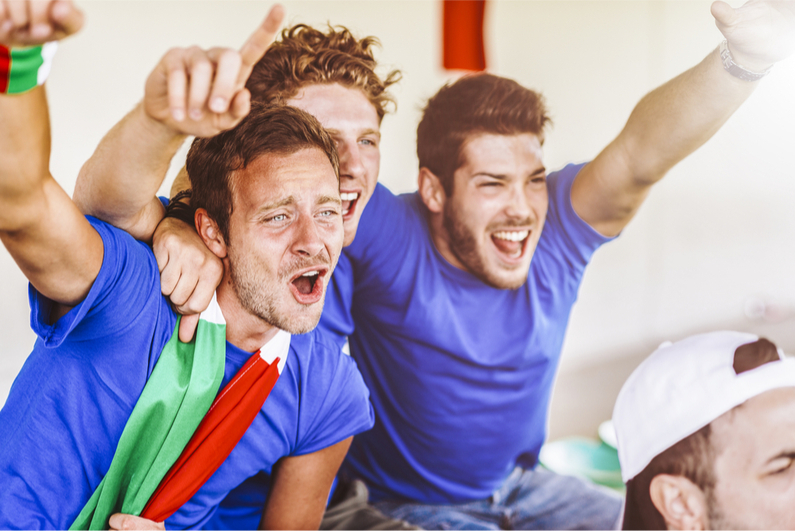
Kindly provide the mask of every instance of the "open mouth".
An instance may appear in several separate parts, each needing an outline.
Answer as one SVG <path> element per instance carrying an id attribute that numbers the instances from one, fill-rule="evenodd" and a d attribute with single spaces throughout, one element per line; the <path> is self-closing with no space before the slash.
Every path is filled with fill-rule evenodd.
<path id="1" fill-rule="evenodd" d="M 504 230 L 491 233 L 491 239 L 498 252 L 508 261 L 516 261 L 522 258 L 530 234 L 530 230 Z"/>
<path id="2" fill-rule="evenodd" d="M 294 277 L 290 283 L 291 291 L 298 302 L 302 304 L 312 304 L 321 300 L 324 286 L 322 278 L 327 274 L 328 269 L 324 268 L 314 268 L 314 269 L 302 272 Z"/>
<path id="3" fill-rule="evenodd" d="M 346 221 L 352 218 L 357 203 L 360 195 L 359 192 L 341 192 L 340 195 L 342 203 L 342 211 L 343 221 Z"/>

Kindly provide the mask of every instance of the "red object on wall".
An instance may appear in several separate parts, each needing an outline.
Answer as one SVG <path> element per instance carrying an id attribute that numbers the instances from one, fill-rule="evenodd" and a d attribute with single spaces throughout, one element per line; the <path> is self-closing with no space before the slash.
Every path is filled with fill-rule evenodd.
<path id="1" fill-rule="evenodd" d="M 443 65 L 445 69 L 483 71 L 486 67 L 483 32 L 485 5 L 485 0 L 443 0 Z"/>

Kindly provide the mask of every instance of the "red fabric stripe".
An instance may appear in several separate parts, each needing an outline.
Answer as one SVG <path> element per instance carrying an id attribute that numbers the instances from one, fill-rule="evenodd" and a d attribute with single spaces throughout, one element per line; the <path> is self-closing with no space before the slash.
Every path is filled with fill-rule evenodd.
<path id="1" fill-rule="evenodd" d="M 0 44 L 0 93 L 7 93 L 8 88 L 10 76 L 9 76 L 11 64 L 10 49 Z"/>
<path id="2" fill-rule="evenodd" d="M 279 376 L 278 367 L 279 357 L 269 364 L 256 353 L 246 363 L 218 396 L 178 459 L 152 496 L 141 515 L 145 519 L 162 522 L 189 500 L 224 462 L 258 414 Z"/>
<path id="3" fill-rule="evenodd" d="M 443 66 L 447 69 L 478 71 L 483 71 L 486 67 L 483 33 L 485 6 L 485 0 L 444 0 L 443 7 Z"/>

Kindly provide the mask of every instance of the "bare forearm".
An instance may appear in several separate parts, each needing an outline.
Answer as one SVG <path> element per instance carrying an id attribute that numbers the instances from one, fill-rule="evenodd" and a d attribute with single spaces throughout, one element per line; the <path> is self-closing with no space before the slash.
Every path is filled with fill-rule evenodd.
<path id="1" fill-rule="evenodd" d="M 186 137 L 150 117 L 144 111 L 142 105 L 138 105 L 103 138 L 93 155 L 82 168 L 76 185 L 74 197 L 75 202 L 84 213 L 95 216 L 129 232 L 138 239 L 149 240 L 163 213 L 162 207 L 155 195 L 167 171 L 172 158 Z"/>
<path id="2" fill-rule="evenodd" d="M 615 149 L 624 157 L 629 175 L 636 185 L 650 185 L 662 178 L 667 171 L 702 145 L 716 132 L 753 92 L 758 83 L 739 80 L 724 70 L 716 49 L 699 64 L 646 95 L 634 109 L 623 131 L 605 151 Z"/>
<path id="3" fill-rule="evenodd" d="M 24 227 L 35 214 L 24 206 L 35 201 L 35 197 L 41 194 L 42 184 L 49 176 L 50 131 L 46 97 L 43 87 L 39 87 L 27 93 L 13 96 L 7 95 L 0 96 L 0 192 L 0 231 L 14 231 Z"/>

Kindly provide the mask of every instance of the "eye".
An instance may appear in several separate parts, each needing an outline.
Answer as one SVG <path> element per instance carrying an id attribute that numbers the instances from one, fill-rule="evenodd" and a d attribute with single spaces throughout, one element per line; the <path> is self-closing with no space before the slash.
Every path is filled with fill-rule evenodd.
<path id="1" fill-rule="evenodd" d="M 375 147 L 377 146 L 377 142 L 375 140 L 368 138 L 364 138 L 360 140 L 360 143 L 366 145 Z"/>
<path id="2" fill-rule="evenodd" d="M 776 465 L 775 469 L 770 472 L 770 475 L 782 474 L 790 470 L 793 464 L 793 458 L 782 458 L 784 459 L 779 459 L 775 461 L 775 465 Z"/>
<path id="3" fill-rule="evenodd" d="M 328 218 L 337 215 L 337 211 L 333 209 L 327 209 L 329 210 L 324 210 L 318 213 L 318 216 Z"/>
<path id="4" fill-rule="evenodd" d="M 281 222 L 286 220 L 288 215 L 284 214 L 278 214 L 271 217 L 265 219 L 266 222 L 272 222 L 270 221 L 277 222 Z"/>
<path id="5" fill-rule="evenodd" d="M 546 176 L 544 175 L 539 175 L 541 176 L 536 176 L 530 179 L 533 184 L 542 184 L 546 182 Z"/>

